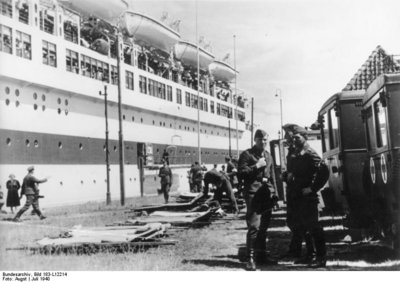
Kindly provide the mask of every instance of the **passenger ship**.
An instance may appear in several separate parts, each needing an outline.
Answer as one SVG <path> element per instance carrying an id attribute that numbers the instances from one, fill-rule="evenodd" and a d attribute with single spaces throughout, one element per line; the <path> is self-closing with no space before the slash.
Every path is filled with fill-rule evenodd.
<path id="1" fill-rule="evenodd" d="M 206 164 L 223 163 L 231 144 L 236 154 L 236 146 L 242 150 L 250 146 L 251 137 L 246 120 L 246 98 L 243 92 L 238 94 L 233 82 L 238 73 L 231 65 L 219 60 L 206 48 L 181 39 L 177 22 L 170 24 L 130 10 L 126 2 L 113 0 L 98 1 L 92 0 L 0 0 L 1 5 L 0 26 L 0 134 L 0 180 L 4 190 L 9 173 L 14 173 L 21 182 L 28 165 L 35 165 L 37 177 L 51 176 L 48 182 L 40 185 L 44 206 L 104 200 L 106 195 L 105 140 L 105 101 L 99 92 L 107 94 L 111 199 L 120 198 L 118 93 L 120 89 L 123 144 L 125 197 L 154 194 L 159 184 L 158 171 L 164 150 L 169 153 L 169 159 L 174 175 L 173 190 L 188 191 L 187 171 L 192 163 L 198 160 L 198 106 L 200 113 L 200 134 L 201 161 Z M 144 161 L 143 171 L 138 164 L 141 156 Z M 197 80 L 197 57 L 199 61 L 199 84 Z M 145 179 L 142 186 L 140 179 Z"/>

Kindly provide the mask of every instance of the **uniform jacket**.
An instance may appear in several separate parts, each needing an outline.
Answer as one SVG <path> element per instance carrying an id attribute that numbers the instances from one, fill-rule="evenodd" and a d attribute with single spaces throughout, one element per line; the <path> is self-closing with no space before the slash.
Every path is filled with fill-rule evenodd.
<path id="1" fill-rule="evenodd" d="M 160 168 L 158 176 L 161 177 L 161 184 L 171 184 L 172 182 L 172 173 L 171 169 L 167 166 Z"/>
<path id="2" fill-rule="evenodd" d="M 313 190 L 315 197 L 318 190 L 314 183 L 316 176 L 321 159 L 315 151 L 315 150 L 310 147 L 308 143 L 306 143 L 301 151 L 296 150 L 293 157 L 291 159 L 291 171 L 290 171 L 293 175 L 293 181 L 292 185 L 296 195 L 301 196 L 302 194 L 301 189 L 309 187 Z"/>
<path id="3" fill-rule="evenodd" d="M 228 180 L 226 175 L 225 175 L 222 173 L 217 171 L 216 169 L 212 169 L 206 173 L 204 177 L 204 181 L 206 184 L 210 183 L 216 185 L 216 186 L 220 186 L 224 180 Z"/>
<path id="4" fill-rule="evenodd" d="M 238 172 L 244 182 L 244 188 L 246 192 L 251 194 L 257 192 L 262 185 L 262 178 L 268 178 L 269 180 L 268 186 L 276 191 L 276 186 L 275 175 L 272 157 L 269 152 L 265 151 L 260 153 L 257 147 L 253 146 L 253 147 L 241 153 L 238 164 Z M 256 164 L 260 158 L 265 157 L 267 165 L 262 168 L 257 168 Z"/>
<path id="5" fill-rule="evenodd" d="M 40 180 L 34 176 L 30 173 L 29 173 L 24 177 L 23 181 L 21 195 L 23 194 L 28 195 L 34 195 L 38 193 L 37 188 L 38 187 L 37 184 L 42 183 L 47 181 L 47 179 Z"/>
<path id="6" fill-rule="evenodd" d="M 196 182 L 197 181 L 202 181 L 203 177 L 203 170 L 201 166 L 199 165 L 194 165 L 192 169 L 191 167 L 190 173 L 192 180 Z"/>

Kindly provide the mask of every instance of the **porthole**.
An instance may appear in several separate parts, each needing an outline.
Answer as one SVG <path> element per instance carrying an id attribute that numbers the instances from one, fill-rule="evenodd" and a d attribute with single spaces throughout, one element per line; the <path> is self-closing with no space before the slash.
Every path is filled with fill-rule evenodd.
<path id="1" fill-rule="evenodd" d="M 42 101 L 45 101 L 46 99 L 46 97 L 43 93 L 42 95 Z"/>
<path id="2" fill-rule="evenodd" d="M 133 115 L 132 117 L 132 121 L 133 123 L 135 119 Z"/>
<path id="3" fill-rule="evenodd" d="M 40 147 L 39 146 L 38 140 L 35 140 L 34 143 L 34 147 L 36 148 Z"/>
<path id="4" fill-rule="evenodd" d="M 96 180 L 93 180 L 93 183 L 96 184 Z"/>
<path id="5" fill-rule="evenodd" d="M 18 101 L 15 102 L 16 107 L 18 107 L 20 104 L 20 102 Z"/>
<path id="6" fill-rule="evenodd" d="M 45 105 L 42 105 L 42 111 L 45 111 L 46 107 Z"/>
<path id="7" fill-rule="evenodd" d="M 33 95 L 34 100 L 36 100 L 38 96 L 36 92 L 34 92 Z"/>
<path id="8" fill-rule="evenodd" d="M 33 106 L 35 111 L 36 109 L 37 111 L 38 106 L 39 105 L 35 104 Z"/>
<path id="9" fill-rule="evenodd" d="M 25 142 L 26 146 L 26 147 L 30 147 L 30 142 L 27 138 Z"/>
<path id="10" fill-rule="evenodd" d="M 124 121 L 126 118 L 126 116 L 124 114 L 122 118 L 123 118 Z"/>
<path id="11" fill-rule="evenodd" d="M 6 99 L 5 102 L 7 106 L 10 104 L 10 100 L 8 99 Z"/>
<path id="12" fill-rule="evenodd" d="M 58 104 L 61 104 L 61 98 L 58 98 L 57 101 Z"/>
<path id="13" fill-rule="evenodd" d="M 181 129 L 181 125 L 179 125 L 179 129 Z"/>
<path id="14" fill-rule="evenodd" d="M 143 118 L 141 118 L 141 123 L 143 123 Z"/>
<path id="15" fill-rule="evenodd" d="M 63 182 L 61 181 L 59 182 L 60 186 L 63 186 Z"/>
<path id="16" fill-rule="evenodd" d="M 82 150 L 83 150 L 83 146 L 81 142 L 79 145 L 79 149 Z"/>
<path id="17" fill-rule="evenodd" d="M 129 181 L 132 182 L 132 178 L 129 178 Z"/>
<path id="18" fill-rule="evenodd" d="M 84 184 L 84 181 L 82 180 L 79 182 L 82 184 Z"/>
<path id="19" fill-rule="evenodd" d="M 15 90 L 15 94 L 17 97 L 21 94 L 20 93 L 19 89 L 17 89 Z"/>
<path id="20" fill-rule="evenodd" d="M 10 93 L 10 88 L 8 87 L 5 88 L 5 93 L 8 94 Z"/>
<path id="21" fill-rule="evenodd" d="M 153 125 L 155 125 L 155 121 L 153 120 L 152 124 L 153 122 Z"/>
<path id="22" fill-rule="evenodd" d="M 11 144 L 11 139 L 9 138 L 6 139 L 6 143 L 9 147 Z"/>
<path id="23" fill-rule="evenodd" d="M 58 148 L 61 149 L 62 149 L 63 145 L 62 146 L 62 142 L 59 142 L 58 144 Z"/>
<path id="24" fill-rule="evenodd" d="M 172 124 L 170 122 L 170 128 L 172 128 Z"/>
<path id="25" fill-rule="evenodd" d="M 162 126 L 162 122 L 160 120 L 160 126 Z"/>
<path id="26" fill-rule="evenodd" d="M 65 109 L 65 115 L 68 115 L 69 112 L 68 109 Z"/>
<path id="27" fill-rule="evenodd" d="M 60 113 L 61 115 L 61 109 L 59 107 L 57 111 L 59 115 Z"/>

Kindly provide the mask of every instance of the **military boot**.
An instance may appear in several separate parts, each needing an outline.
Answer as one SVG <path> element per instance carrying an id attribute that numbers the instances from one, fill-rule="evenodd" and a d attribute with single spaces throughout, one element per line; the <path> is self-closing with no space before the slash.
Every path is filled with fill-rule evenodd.
<path id="1" fill-rule="evenodd" d="M 251 249 L 249 250 L 248 261 L 246 265 L 246 270 L 249 271 L 256 271 L 256 265 L 255 258 L 254 249 Z"/>

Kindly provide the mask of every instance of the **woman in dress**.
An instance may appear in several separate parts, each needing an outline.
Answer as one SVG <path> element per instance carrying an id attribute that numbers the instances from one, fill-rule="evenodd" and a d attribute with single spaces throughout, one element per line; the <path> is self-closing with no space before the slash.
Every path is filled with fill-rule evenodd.
<path id="1" fill-rule="evenodd" d="M 15 179 L 15 175 L 14 174 L 10 174 L 9 176 L 10 180 L 7 181 L 6 186 L 8 190 L 7 198 L 6 202 L 6 206 L 9 207 L 10 207 L 12 213 L 14 213 L 14 207 L 16 207 L 20 206 L 20 200 L 19 196 L 18 191 L 20 188 L 21 187 L 19 181 Z"/>

